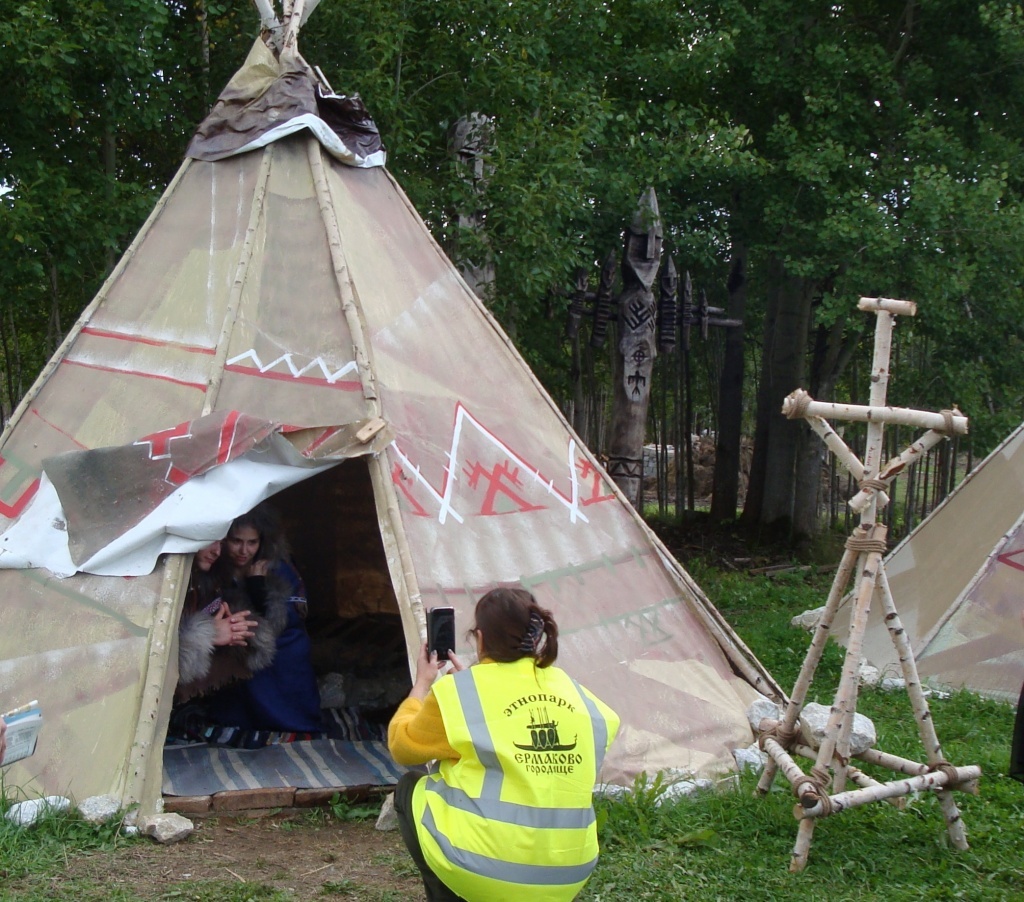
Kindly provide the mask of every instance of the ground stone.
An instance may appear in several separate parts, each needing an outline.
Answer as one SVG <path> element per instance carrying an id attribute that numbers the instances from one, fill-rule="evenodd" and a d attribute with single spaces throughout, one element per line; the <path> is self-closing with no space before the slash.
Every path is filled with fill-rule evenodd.
<path id="1" fill-rule="evenodd" d="M 805 611 L 802 613 L 793 617 L 790 622 L 790 627 L 804 629 L 810 632 L 815 630 L 825 610 L 825 605 L 817 608 Z"/>
<path id="2" fill-rule="evenodd" d="M 120 801 L 109 795 L 101 795 L 87 798 L 78 805 L 78 811 L 86 821 L 95 824 L 105 823 L 120 813 Z"/>
<path id="3" fill-rule="evenodd" d="M 816 747 L 824 740 L 831 711 L 830 707 L 814 703 L 805 706 L 800 717 L 806 735 L 814 740 L 808 743 Z M 850 739 L 850 754 L 857 754 L 873 747 L 877 741 L 877 735 L 872 721 L 862 714 L 855 712 Z"/>
<path id="4" fill-rule="evenodd" d="M 394 794 L 392 793 L 385 798 L 380 813 L 376 822 L 375 827 L 378 831 L 391 831 L 398 828 L 398 821 L 394 806 Z"/>
<path id="5" fill-rule="evenodd" d="M 19 826 L 30 826 L 46 815 L 51 813 L 64 811 L 71 807 L 71 800 L 58 796 L 47 796 L 47 797 L 19 802 L 12 805 L 5 815 L 8 820 Z"/>
<path id="6" fill-rule="evenodd" d="M 779 721 L 782 717 L 782 709 L 777 703 L 762 695 L 751 704 L 746 713 L 747 719 L 756 737 L 760 731 L 760 723 L 765 719 Z"/>
<path id="7" fill-rule="evenodd" d="M 767 763 L 769 756 L 759 748 L 756 743 L 746 748 L 741 748 L 733 749 L 732 753 L 738 768 L 742 771 L 747 770 L 751 770 L 759 774 L 764 768 Z"/>
<path id="8" fill-rule="evenodd" d="M 175 843 L 185 839 L 191 834 L 194 828 L 192 821 L 176 813 L 154 815 L 140 818 L 138 826 L 141 833 L 155 839 L 158 843 L 165 844 Z"/>

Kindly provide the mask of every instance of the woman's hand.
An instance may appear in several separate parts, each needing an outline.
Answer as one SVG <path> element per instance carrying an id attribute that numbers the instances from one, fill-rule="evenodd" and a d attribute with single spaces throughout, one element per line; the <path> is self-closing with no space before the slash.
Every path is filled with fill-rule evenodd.
<path id="1" fill-rule="evenodd" d="M 425 641 L 421 646 L 416 668 L 416 678 L 410 695 L 423 700 L 441 671 L 436 652 L 432 653 L 428 650 L 428 645 Z"/>
<path id="2" fill-rule="evenodd" d="M 247 639 L 252 638 L 258 625 L 258 621 L 248 619 L 251 613 L 247 610 L 235 613 L 231 612 L 226 602 L 222 602 L 221 606 L 214 616 L 215 626 L 214 646 L 243 646 L 247 645 Z"/>
<path id="3" fill-rule="evenodd" d="M 449 651 L 449 660 L 451 664 L 451 671 L 455 672 L 464 670 L 468 667 L 455 655 L 454 651 Z"/>

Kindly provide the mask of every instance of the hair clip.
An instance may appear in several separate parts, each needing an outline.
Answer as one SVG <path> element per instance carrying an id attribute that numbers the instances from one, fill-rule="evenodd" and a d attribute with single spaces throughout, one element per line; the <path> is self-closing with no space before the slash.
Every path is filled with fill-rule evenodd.
<path id="1" fill-rule="evenodd" d="M 543 633 L 544 625 L 544 621 L 540 614 L 533 610 L 530 615 L 529 625 L 520 643 L 518 650 L 527 653 L 531 654 L 536 653 L 538 642 Z"/>

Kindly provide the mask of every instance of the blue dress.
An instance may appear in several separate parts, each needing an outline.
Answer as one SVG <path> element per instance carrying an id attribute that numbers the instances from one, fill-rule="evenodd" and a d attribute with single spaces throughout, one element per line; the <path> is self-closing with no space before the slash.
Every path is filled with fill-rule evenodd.
<path id="1" fill-rule="evenodd" d="M 273 565 L 270 572 L 275 579 L 266 579 L 265 599 L 257 598 L 263 578 L 247 579 L 245 589 L 251 597 L 253 613 L 262 609 L 264 605 L 284 604 L 286 608 L 285 628 L 277 635 L 275 656 L 269 666 L 257 671 L 247 680 L 233 684 L 209 697 L 208 716 L 217 724 L 245 729 L 319 733 L 323 728 L 318 687 L 311 661 L 311 641 L 304 625 L 306 599 L 303 582 L 297 571 L 287 562 L 279 561 Z"/>

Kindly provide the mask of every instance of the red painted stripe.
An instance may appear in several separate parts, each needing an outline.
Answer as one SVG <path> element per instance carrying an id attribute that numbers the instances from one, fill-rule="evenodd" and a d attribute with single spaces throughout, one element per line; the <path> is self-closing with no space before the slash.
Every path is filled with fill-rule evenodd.
<path id="1" fill-rule="evenodd" d="M 79 441 L 72 435 L 45 418 L 37 408 L 31 408 L 30 412 L 37 417 L 48 426 L 67 438 L 84 450 L 89 450 L 88 446 Z M 2 463 L 2 458 L 0 458 L 0 463 Z"/>
<path id="2" fill-rule="evenodd" d="M 329 384 L 325 379 L 305 376 L 294 376 L 289 373 L 273 371 L 262 372 L 257 369 L 243 367 L 236 365 L 225 365 L 225 371 L 260 378 L 317 386 L 351 392 L 362 391 L 362 384 L 357 381 L 341 381 Z"/>
<path id="3" fill-rule="evenodd" d="M 1015 551 L 1001 554 L 997 556 L 997 561 L 1016 569 L 1024 571 L 1024 564 L 1014 558 L 1020 555 L 1024 554 L 1024 549 L 1019 549 Z"/>
<path id="4" fill-rule="evenodd" d="M 208 387 L 204 384 L 188 382 L 168 376 L 131 370 L 120 369 L 63 358 L 62 364 L 72 365 L 102 371 L 163 381 L 198 390 L 205 393 Z"/>
<path id="5" fill-rule="evenodd" d="M 216 349 L 186 344 L 168 340 L 162 340 L 139 335 L 133 335 L 98 329 L 87 325 L 81 332 L 98 337 L 158 347 L 172 347 L 192 353 L 214 355 Z"/>
<path id="6" fill-rule="evenodd" d="M 35 494 L 40 484 L 40 479 L 36 478 L 22 494 L 10 505 L 0 501 L 0 513 L 5 517 L 12 519 L 20 515 L 29 502 Z"/>
<path id="7" fill-rule="evenodd" d="M 331 438 L 341 431 L 336 428 L 327 428 L 313 441 L 302 452 L 304 456 L 309 457 L 318 448 Z"/>
<path id="8" fill-rule="evenodd" d="M 224 464 L 229 460 L 231 449 L 233 446 L 235 429 L 240 416 L 239 411 L 230 411 L 221 427 L 219 439 L 218 453 L 217 458 L 218 464 Z"/>

